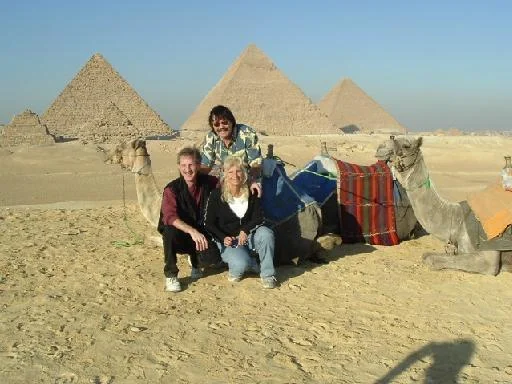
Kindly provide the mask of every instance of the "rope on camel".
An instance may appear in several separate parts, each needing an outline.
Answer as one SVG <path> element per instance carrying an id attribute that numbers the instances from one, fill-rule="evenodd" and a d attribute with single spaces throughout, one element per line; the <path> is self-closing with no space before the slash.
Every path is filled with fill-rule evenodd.
<path id="1" fill-rule="evenodd" d="M 118 248 L 125 247 L 129 247 L 135 245 L 140 245 L 144 244 L 144 240 L 142 236 L 134 231 L 129 225 L 127 216 L 126 201 L 125 185 L 124 172 L 122 175 L 122 182 L 123 204 L 123 220 L 126 226 L 133 236 L 134 240 L 132 242 L 123 240 L 117 240 L 111 241 L 112 245 Z"/>

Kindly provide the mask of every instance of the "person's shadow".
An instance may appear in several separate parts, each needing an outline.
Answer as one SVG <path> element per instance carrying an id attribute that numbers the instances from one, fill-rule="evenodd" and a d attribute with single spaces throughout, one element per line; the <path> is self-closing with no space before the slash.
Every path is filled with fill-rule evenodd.
<path id="1" fill-rule="evenodd" d="M 475 349 L 475 345 L 472 341 L 465 339 L 460 339 L 452 342 L 432 342 L 407 356 L 403 361 L 391 370 L 384 376 L 376 381 L 375 384 L 381 384 L 392 383 L 395 378 L 405 371 L 416 362 L 430 356 L 434 360 L 426 371 L 424 383 L 429 384 L 457 383 L 459 374 L 463 367 L 469 364 Z"/>

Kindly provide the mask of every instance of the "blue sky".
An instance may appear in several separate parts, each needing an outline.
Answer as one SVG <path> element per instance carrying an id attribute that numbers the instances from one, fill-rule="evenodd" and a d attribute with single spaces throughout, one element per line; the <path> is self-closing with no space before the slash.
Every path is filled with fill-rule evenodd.
<path id="1" fill-rule="evenodd" d="M 147 102 L 174 128 L 179 128 L 249 43 L 253 43 L 263 50 L 284 74 L 316 103 L 341 79 L 349 77 L 402 123 L 413 131 L 443 129 L 454 127 L 464 130 L 512 130 L 512 1 L 413 1 L 341 1 L 252 1 L 119 1 L 50 1 L 0 0 L 0 123 L 8 123 L 13 116 L 28 108 L 41 115 L 95 52 L 101 53 Z"/>

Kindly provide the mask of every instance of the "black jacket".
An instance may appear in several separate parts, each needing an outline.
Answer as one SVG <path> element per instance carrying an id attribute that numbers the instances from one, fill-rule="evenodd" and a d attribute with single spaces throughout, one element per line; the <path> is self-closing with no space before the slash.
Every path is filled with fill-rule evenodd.
<path id="1" fill-rule="evenodd" d="M 199 205 L 198 207 L 189 191 L 186 183 L 182 176 L 168 183 L 166 187 L 172 189 L 176 197 L 176 205 L 178 217 L 187 224 L 199 230 L 205 225 L 202 221 L 207 200 L 210 193 L 214 188 L 211 180 L 212 176 L 199 174 L 197 179 L 197 183 L 201 188 L 201 193 Z M 160 212 L 160 217 L 158 225 L 158 230 L 161 234 L 163 230 L 162 212 Z"/>
<path id="2" fill-rule="evenodd" d="M 243 218 L 240 218 L 232 211 L 227 202 L 221 201 L 221 189 L 219 188 L 211 192 L 209 196 L 205 213 L 204 224 L 207 231 L 222 243 L 225 236 L 230 236 L 234 237 L 239 235 L 242 230 L 247 234 L 252 230 L 264 223 L 263 213 L 260 201 L 256 194 L 249 195 L 248 208 Z"/>

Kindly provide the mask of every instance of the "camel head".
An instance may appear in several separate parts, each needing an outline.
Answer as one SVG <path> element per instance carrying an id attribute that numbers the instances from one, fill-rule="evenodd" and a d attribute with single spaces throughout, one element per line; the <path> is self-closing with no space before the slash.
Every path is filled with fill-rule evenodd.
<path id="1" fill-rule="evenodd" d="M 422 136 L 416 139 L 411 137 L 401 137 L 390 139 L 393 145 L 392 164 L 398 172 L 403 172 L 412 168 L 418 159 L 421 154 L 420 148 L 422 144 Z"/>
<path id="2" fill-rule="evenodd" d="M 136 139 L 129 142 L 124 142 L 118 145 L 106 155 L 105 163 L 112 164 L 120 164 L 122 169 L 125 169 L 137 174 L 147 174 L 151 173 L 151 162 L 149 154 L 148 154 L 145 140 L 141 139 Z"/>
<path id="3" fill-rule="evenodd" d="M 391 161 L 392 157 L 393 157 L 394 149 L 393 137 L 388 140 L 387 140 L 379 145 L 376 151 L 375 157 L 379 160 L 387 162 Z"/>

